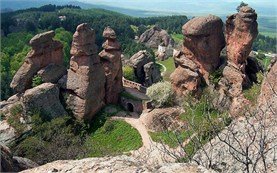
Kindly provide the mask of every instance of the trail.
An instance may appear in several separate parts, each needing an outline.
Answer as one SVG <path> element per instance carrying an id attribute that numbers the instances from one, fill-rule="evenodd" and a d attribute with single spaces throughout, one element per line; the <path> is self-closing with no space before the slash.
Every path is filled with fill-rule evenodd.
<path id="1" fill-rule="evenodd" d="M 163 68 L 163 72 L 161 74 L 163 77 L 164 75 L 167 70 L 166 66 L 160 63 L 156 62 L 158 64 L 162 66 Z"/>

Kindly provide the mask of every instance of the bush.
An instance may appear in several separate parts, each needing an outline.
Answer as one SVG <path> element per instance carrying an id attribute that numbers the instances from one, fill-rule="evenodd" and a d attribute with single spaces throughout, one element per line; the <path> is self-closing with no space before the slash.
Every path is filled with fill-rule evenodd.
<path id="1" fill-rule="evenodd" d="M 27 125 L 21 122 L 20 123 L 20 119 L 22 116 L 23 109 L 21 105 L 19 103 L 18 105 L 14 105 L 10 110 L 10 116 L 7 117 L 7 121 L 16 131 L 16 133 L 21 133 L 27 129 Z"/>
<path id="2" fill-rule="evenodd" d="M 32 82 L 32 87 L 35 87 L 43 83 L 43 81 L 41 77 L 36 75 L 36 76 L 33 77 Z"/>
<path id="3" fill-rule="evenodd" d="M 128 66 L 124 66 L 123 69 L 123 75 L 125 79 L 130 80 L 136 82 L 138 81 L 135 75 L 134 70 L 132 67 Z"/>
<path id="4" fill-rule="evenodd" d="M 152 101 L 154 105 L 154 106 L 159 107 L 163 107 L 172 106 L 174 103 L 174 92 L 172 91 L 171 84 L 168 82 L 160 82 L 150 86 L 147 90 L 147 95 Z"/>

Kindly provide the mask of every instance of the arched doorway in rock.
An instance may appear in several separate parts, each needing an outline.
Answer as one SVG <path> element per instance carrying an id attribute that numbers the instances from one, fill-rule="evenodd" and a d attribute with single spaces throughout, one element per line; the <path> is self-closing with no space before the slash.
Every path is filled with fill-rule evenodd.
<path id="1" fill-rule="evenodd" d="M 127 110 L 130 112 L 134 112 L 134 108 L 133 104 L 129 103 L 127 103 Z"/>

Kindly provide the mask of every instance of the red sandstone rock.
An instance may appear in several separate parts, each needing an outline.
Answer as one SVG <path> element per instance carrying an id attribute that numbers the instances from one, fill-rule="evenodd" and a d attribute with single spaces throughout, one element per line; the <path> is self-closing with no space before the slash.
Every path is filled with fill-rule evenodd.
<path id="1" fill-rule="evenodd" d="M 184 36 L 183 48 L 183 52 L 186 58 L 188 58 L 192 60 L 200 67 L 200 71 L 206 80 L 208 80 L 208 73 L 214 71 L 218 66 L 220 61 L 219 57 L 221 50 L 225 47 L 225 42 L 223 32 L 223 24 L 222 20 L 218 17 L 213 15 L 202 17 L 196 17 L 187 22 L 182 28 Z"/>
<path id="2" fill-rule="evenodd" d="M 244 64 L 245 64 L 246 60 L 248 57 L 251 50 L 252 44 L 255 38 L 257 37 L 258 33 L 258 28 L 257 30 L 258 25 L 256 19 L 257 19 L 257 15 L 253 9 L 250 7 L 246 6 L 241 8 L 240 9 L 239 13 L 229 16 L 226 22 L 226 33 L 227 53 L 228 61 L 230 61 L 234 63 L 239 67 Z"/>
<path id="3" fill-rule="evenodd" d="M 99 53 L 100 59 L 102 64 L 104 68 L 106 78 L 105 89 L 105 100 L 106 104 L 117 104 L 119 100 L 119 96 L 120 92 L 122 92 L 123 88 L 122 79 L 123 74 L 122 69 L 121 54 L 120 45 L 116 39 L 116 35 L 113 29 L 109 27 L 106 27 L 103 33 L 103 37 L 107 38 L 107 39 L 103 45 L 104 50 Z"/>
<path id="4" fill-rule="evenodd" d="M 100 62 L 100 58 L 97 54 L 95 42 L 95 32 L 89 26 L 85 23 L 78 26 L 76 31 L 73 36 L 72 48 L 71 49 L 72 56 L 70 62 L 70 68 L 68 72 L 66 84 L 66 89 L 71 91 L 67 100 L 68 107 L 73 111 L 74 116 L 79 119 L 91 120 L 94 115 L 104 106 L 105 88 L 105 77 L 104 70 Z"/>
<path id="5" fill-rule="evenodd" d="M 45 67 L 50 64 L 63 65 L 63 48 L 62 44 L 58 41 L 53 40 L 54 35 L 54 31 L 50 31 L 34 36 L 30 41 L 30 45 L 32 46 L 32 50 L 27 55 L 23 64 L 17 72 L 14 77 L 10 85 L 15 91 L 21 93 L 25 91 L 27 89 L 31 88 L 32 80 L 33 76 L 41 69 Z"/>

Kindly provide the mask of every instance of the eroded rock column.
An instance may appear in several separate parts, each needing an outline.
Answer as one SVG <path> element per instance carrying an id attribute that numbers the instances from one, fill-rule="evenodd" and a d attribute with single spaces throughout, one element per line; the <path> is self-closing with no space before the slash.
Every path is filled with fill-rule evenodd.
<path id="1" fill-rule="evenodd" d="M 68 75 L 67 79 L 66 88 L 70 93 L 67 99 L 68 106 L 72 111 L 74 115 L 77 119 L 81 119 L 90 120 L 105 104 L 104 100 L 105 94 L 105 75 L 104 70 L 100 62 L 100 58 L 97 54 L 97 47 L 95 43 L 95 31 L 88 26 L 89 25 L 85 23 L 78 26 L 73 36 L 73 40 L 72 44 L 71 51 L 72 56 L 70 62 L 70 68 L 68 71 Z"/>
<path id="2" fill-rule="evenodd" d="M 121 91 L 122 93 L 123 87 L 122 81 L 123 71 L 122 73 L 121 51 L 119 42 L 116 39 L 116 34 L 112 28 L 108 27 L 106 27 L 103 33 L 103 37 L 107 40 L 104 42 L 102 46 L 105 49 L 99 53 L 100 59 L 102 64 L 104 68 L 106 80 L 105 89 L 105 100 L 106 104 L 117 104 L 119 99 L 119 95 Z"/>

